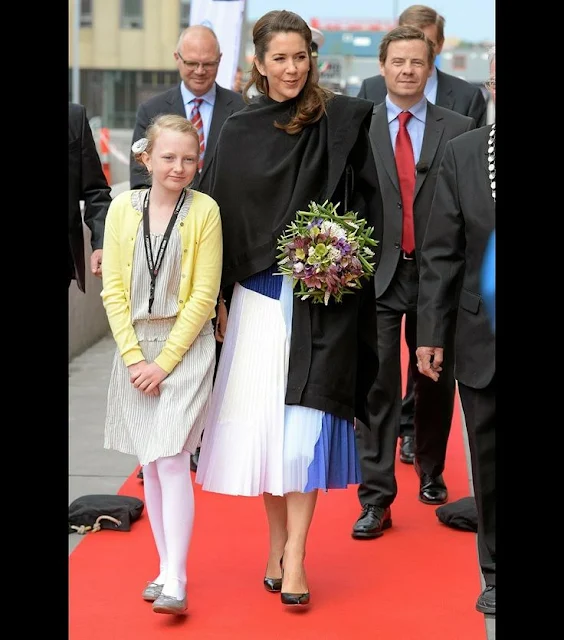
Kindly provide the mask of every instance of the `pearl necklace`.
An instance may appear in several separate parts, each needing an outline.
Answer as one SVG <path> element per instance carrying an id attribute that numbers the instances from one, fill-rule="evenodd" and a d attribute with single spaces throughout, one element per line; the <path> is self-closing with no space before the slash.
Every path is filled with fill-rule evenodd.
<path id="1" fill-rule="evenodd" d="M 491 191 L 492 197 L 495 202 L 496 196 L 496 187 L 495 152 L 495 124 L 493 124 L 491 130 L 489 134 L 488 147 L 488 167 Z"/>

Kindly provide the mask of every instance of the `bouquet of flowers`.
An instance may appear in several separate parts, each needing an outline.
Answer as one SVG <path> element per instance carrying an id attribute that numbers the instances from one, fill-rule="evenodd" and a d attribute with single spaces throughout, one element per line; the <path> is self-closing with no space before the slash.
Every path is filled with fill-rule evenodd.
<path id="1" fill-rule="evenodd" d="M 362 286 L 361 279 L 370 277 L 374 272 L 373 262 L 374 252 L 371 248 L 378 244 L 371 236 L 374 228 L 366 226 L 366 219 L 358 218 L 358 214 L 350 211 L 341 216 L 336 213 L 339 203 L 335 205 L 326 201 L 320 205 L 311 201 L 307 211 L 298 211 L 296 219 L 287 227 L 287 231 L 278 239 L 278 259 L 279 275 L 290 275 L 293 279 L 293 287 L 299 289 L 294 293 L 303 300 L 310 299 L 314 303 L 328 304 L 331 297 L 337 302 L 341 302 L 343 295 L 353 293 Z"/>

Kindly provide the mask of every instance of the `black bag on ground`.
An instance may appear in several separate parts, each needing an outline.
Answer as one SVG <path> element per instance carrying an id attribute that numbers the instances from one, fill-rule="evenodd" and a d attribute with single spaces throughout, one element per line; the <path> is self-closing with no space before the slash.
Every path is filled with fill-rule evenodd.
<path id="1" fill-rule="evenodd" d="M 438 518 L 442 523 L 452 528 L 466 531 L 477 532 L 477 509 L 474 496 L 469 496 L 447 504 L 438 507 L 435 511 Z"/>
<path id="2" fill-rule="evenodd" d="M 83 534 L 90 531 L 95 532 L 101 529 L 121 531 L 130 531 L 132 523 L 139 519 L 144 509 L 144 502 L 138 498 L 129 496 L 99 494 L 101 495 L 87 495 L 79 497 L 69 505 L 69 533 L 78 533 Z"/>

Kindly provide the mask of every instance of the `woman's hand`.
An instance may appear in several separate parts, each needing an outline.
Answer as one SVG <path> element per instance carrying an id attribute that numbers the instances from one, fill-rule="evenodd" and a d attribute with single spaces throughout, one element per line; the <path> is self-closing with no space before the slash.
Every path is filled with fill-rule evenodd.
<path id="1" fill-rule="evenodd" d="M 215 327 L 215 337 L 218 342 L 223 343 L 226 330 L 227 326 L 228 314 L 225 302 L 222 298 L 218 304 L 216 320 Z"/>
<path id="2" fill-rule="evenodd" d="M 130 376 L 130 380 L 134 387 L 138 389 L 147 395 L 152 396 L 156 396 L 160 395 L 159 385 L 168 375 L 165 371 L 154 362 L 149 364 L 144 360 L 129 367 Z"/>

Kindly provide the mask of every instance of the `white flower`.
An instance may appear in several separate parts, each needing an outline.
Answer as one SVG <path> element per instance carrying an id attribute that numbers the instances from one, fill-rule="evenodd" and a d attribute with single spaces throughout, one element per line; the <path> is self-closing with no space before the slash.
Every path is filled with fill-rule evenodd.
<path id="1" fill-rule="evenodd" d="M 136 154 L 142 153 L 146 150 L 148 143 L 148 139 L 144 137 L 138 140 L 133 144 L 131 148 L 133 153 Z"/>
<path id="2" fill-rule="evenodd" d="M 329 250 L 329 257 L 333 263 L 340 261 L 342 255 L 340 250 L 335 248 L 336 247 L 330 247 Z"/>
<path id="3" fill-rule="evenodd" d="M 324 220 L 321 225 L 321 233 L 327 233 L 334 237 L 341 238 L 346 238 L 346 234 L 342 227 L 336 223 L 328 220 Z"/>

